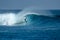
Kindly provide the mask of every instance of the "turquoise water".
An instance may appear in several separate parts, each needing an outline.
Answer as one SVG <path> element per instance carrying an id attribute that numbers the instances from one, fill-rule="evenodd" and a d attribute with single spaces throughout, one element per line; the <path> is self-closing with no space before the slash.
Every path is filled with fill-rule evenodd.
<path id="1" fill-rule="evenodd" d="M 20 25 L 14 26 L 2 26 L 4 25 L 0 26 L 0 40 L 60 40 L 60 16 L 55 13 L 58 13 L 59 15 L 60 11 L 58 10 L 54 10 L 50 12 L 54 13 L 52 14 L 56 14 L 55 17 L 53 17 L 42 15 L 37 15 L 31 14 L 24 16 L 26 17 L 25 22 L 26 20 L 26 25 L 22 25 L 21 27 Z M 17 13 L 18 13 L 18 11 L 16 12 L 16 10 L 13 12 Z M 5 10 L 5 12 L 6 12 L 6 11 Z M 8 11 L 7 10 L 7 12 L 8 12 Z M 9 10 L 9 12 L 10 12 L 10 11 Z M 12 11 L 11 10 L 11 12 L 12 12 Z"/>

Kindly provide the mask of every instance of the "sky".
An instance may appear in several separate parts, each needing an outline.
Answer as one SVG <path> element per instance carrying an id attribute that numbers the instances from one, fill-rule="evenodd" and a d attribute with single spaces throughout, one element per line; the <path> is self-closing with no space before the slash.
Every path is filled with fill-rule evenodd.
<path id="1" fill-rule="evenodd" d="M 60 0 L 0 0 L 0 10 L 3 9 L 9 9 L 7 10 L 12 9 L 14 10 L 15 9 L 22 9 L 32 6 L 38 6 L 42 9 L 60 9 Z"/>

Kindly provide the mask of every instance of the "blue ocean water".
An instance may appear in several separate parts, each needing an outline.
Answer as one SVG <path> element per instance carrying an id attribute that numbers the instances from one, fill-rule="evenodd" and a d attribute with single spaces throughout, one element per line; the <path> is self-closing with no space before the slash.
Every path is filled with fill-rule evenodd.
<path id="1" fill-rule="evenodd" d="M 51 11 L 52 14 L 55 14 L 55 16 L 53 17 L 43 15 L 39 15 L 31 14 L 24 16 L 27 18 L 25 20 L 27 24 L 22 26 L 16 25 L 18 26 L 2 26 L 4 25 L 0 26 L 0 40 L 60 40 L 60 10 L 48 10 Z M 1 13 L 5 12 L 3 13 L 7 12 L 11 12 L 16 13 L 20 12 L 20 10 L 16 11 L 18 10 L 12 10 L 8 11 L 4 10 L 5 11 L 1 11 L 0 13 Z M 56 14 L 57 13 L 59 14 Z"/>

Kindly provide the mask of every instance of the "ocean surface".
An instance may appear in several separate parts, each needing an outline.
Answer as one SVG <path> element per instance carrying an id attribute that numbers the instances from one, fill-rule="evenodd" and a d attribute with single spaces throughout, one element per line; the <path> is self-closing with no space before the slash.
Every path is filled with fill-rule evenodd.
<path id="1" fill-rule="evenodd" d="M 8 25 L 9 26 L 5 25 L 0 25 L 0 40 L 60 40 L 60 10 L 46 10 L 46 12 L 49 11 L 51 12 L 51 14 L 55 15 L 53 16 L 40 15 L 32 14 L 25 15 L 25 20 L 24 18 L 25 21 L 23 22 L 22 23 L 22 24 L 24 23 L 25 22 L 27 24 L 23 25 L 21 25 L 20 26 L 21 23 L 17 23 L 15 24 L 16 26 L 14 26 L 10 25 L 12 26 Z M 0 10 L 0 14 L 9 13 L 7 14 L 11 13 L 9 12 L 17 14 L 23 10 Z M 39 12 L 38 12 L 39 14 L 41 13 Z M 44 12 L 43 10 L 42 12 Z M 35 13 L 35 12 L 34 11 L 34 13 Z M 21 16 L 20 15 L 20 17 L 21 17 Z M 0 18 L 0 20 L 1 20 L 1 19 Z M 19 24 L 17 25 L 16 24 L 17 24 Z"/>

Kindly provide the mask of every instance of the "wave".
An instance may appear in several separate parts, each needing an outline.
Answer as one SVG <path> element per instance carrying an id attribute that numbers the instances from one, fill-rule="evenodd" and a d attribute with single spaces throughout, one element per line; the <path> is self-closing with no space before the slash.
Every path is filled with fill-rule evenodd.
<path id="1" fill-rule="evenodd" d="M 45 26 L 46 24 L 46 26 L 51 25 L 56 26 L 60 24 L 60 20 L 59 22 L 60 18 L 59 20 L 58 16 L 55 15 L 51 12 L 47 10 L 40 10 L 37 8 L 28 8 L 26 9 L 22 10 L 24 11 L 19 11 L 15 13 L 16 12 L 12 13 L 14 12 L 8 12 L 8 11 L 3 13 L 3 15 L 1 12 L 0 17 L 0 25 L 13 26 L 19 26 L 17 25 L 22 26 L 30 25 L 41 26 Z M 47 25 L 47 24 L 48 24 L 49 25 Z"/>

